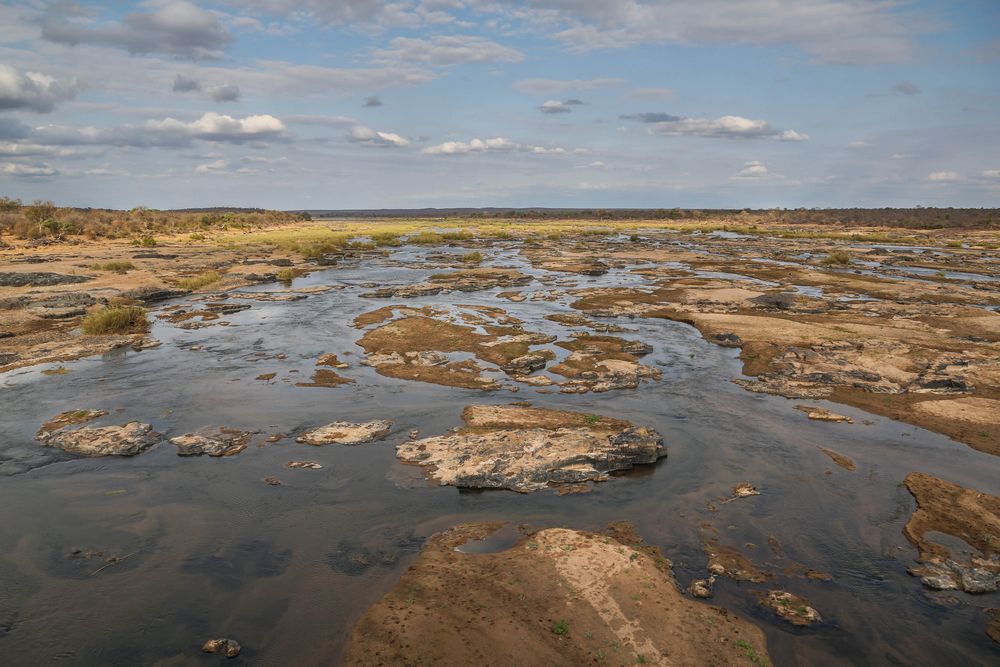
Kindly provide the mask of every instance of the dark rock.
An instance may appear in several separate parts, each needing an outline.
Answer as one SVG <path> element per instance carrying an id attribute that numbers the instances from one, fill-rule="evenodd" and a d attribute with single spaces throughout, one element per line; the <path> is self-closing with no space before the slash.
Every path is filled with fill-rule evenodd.
<path id="1" fill-rule="evenodd" d="M 714 335 L 713 339 L 716 344 L 726 347 L 740 347 L 743 342 L 741 338 L 734 333 L 718 333 Z"/>
<path id="2" fill-rule="evenodd" d="M 235 658 L 241 653 L 241 645 L 235 640 L 228 638 L 209 639 L 202 647 L 202 651 L 208 653 L 221 653 L 225 654 L 227 658 Z"/>
<path id="3" fill-rule="evenodd" d="M 47 286 L 80 283 L 91 280 L 90 276 L 84 276 L 61 274 L 50 272 L 0 272 L 0 287 Z"/>
<path id="4" fill-rule="evenodd" d="M 131 256 L 135 259 L 175 259 L 179 256 L 175 254 L 167 254 L 156 252 L 140 252 Z"/>
<path id="5" fill-rule="evenodd" d="M 122 292 L 120 296 L 124 298 L 149 303 L 157 302 L 183 296 L 189 293 L 189 290 L 151 287 L 141 287 Z"/>

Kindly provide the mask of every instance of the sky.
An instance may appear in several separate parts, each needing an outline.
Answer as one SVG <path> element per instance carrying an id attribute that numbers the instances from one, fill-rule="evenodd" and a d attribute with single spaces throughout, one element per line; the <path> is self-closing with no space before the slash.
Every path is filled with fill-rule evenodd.
<path id="1" fill-rule="evenodd" d="M 0 195 L 106 208 L 236 206 L 294 209 L 408 208 L 478 206 L 765 208 L 773 207 L 1000 206 L 1000 3 L 996 0 L 456 0 L 270 0 L 63 2 L 0 0 Z"/>

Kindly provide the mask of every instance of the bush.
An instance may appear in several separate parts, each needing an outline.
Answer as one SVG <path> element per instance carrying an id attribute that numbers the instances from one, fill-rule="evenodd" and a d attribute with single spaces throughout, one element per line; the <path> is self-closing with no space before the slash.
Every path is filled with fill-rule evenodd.
<path id="1" fill-rule="evenodd" d="M 220 280 L 222 276 L 218 271 L 211 270 L 192 277 L 182 279 L 177 281 L 177 286 L 183 289 L 194 290 L 201 288 L 214 283 Z"/>
<path id="2" fill-rule="evenodd" d="M 277 279 L 284 283 L 291 283 L 294 278 L 297 277 L 298 273 L 295 269 L 287 268 L 283 269 L 277 273 Z"/>
<path id="3" fill-rule="evenodd" d="M 98 271 L 106 271 L 120 273 L 125 273 L 130 270 L 135 269 L 135 267 L 130 261 L 108 261 L 110 262 L 92 264 L 89 268 Z"/>
<path id="4" fill-rule="evenodd" d="M 112 306 L 89 314 L 83 319 L 82 328 L 85 335 L 102 335 L 145 332 L 149 327 L 145 309 L 137 306 Z"/>
<path id="5" fill-rule="evenodd" d="M 480 264 L 483 260 L 482 254 L 477 251 L 475 252 L 467 253 L 461 257 L 461 261 L 466 264 L 476 265 Z"/>
<path id="6" fill-rule="evenodd" d="M 371 234 L 370 237 L 375 245 L 379 247 L 397 247 L 403 244 L 398 234 L 393 232 L 377 232 Z"/>
<path id="7" fill-rule="evenodd" d="M 831 253 L 821 261 L 822 264 L 831 265 L 848 265 L 851 261 L 851 256 L 847 252 L 841 251 L 836 251 Z"/>
<path id="8" fill-rule="evenodd" d="M 143 247 L 153 247 L 157 246 L 157 242 L 155 238 L 149 235 L 145 235 L 138 238 L 133 239 L 131 243 L 136 246 Z"/>
<path id="9" fill-rule="evenodd" d="M 434 245 L 443 243 L 444 239 L 443 235 L 435 232 L 423 231 L 415 235 L 410 235 L 407 239 L 409 243 L 419 245 Z"/>

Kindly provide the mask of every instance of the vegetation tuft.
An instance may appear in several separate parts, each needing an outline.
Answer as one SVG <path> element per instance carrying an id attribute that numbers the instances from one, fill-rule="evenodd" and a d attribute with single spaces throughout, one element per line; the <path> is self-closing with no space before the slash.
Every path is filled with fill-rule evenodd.
<path id="1" fill-rule="evenodd" d="M 83 333 L 89 335 L 106 335 L 145 332 L 148 328 L 148 322 L 145 309 L 137 306 L 112 306 L 88 314 L 83 320 L 82 325 Z"/>

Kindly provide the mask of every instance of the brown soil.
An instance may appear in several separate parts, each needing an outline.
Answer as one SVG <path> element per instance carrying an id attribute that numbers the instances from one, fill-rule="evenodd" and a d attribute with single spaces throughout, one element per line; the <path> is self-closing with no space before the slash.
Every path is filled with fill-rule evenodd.
<path id="1" fill-rule="evenodd" d="M 922 562 L 950 558 L 951 554 L 947 548 L 926 538 L 928 532 L 938 532 L 960 538 L 988 558 L 1000 552 L 1000 498 L 960 486 L 923 473 L 911 472 L 905 479 L 906 486 L 915 499 L 918 506 L 904 528 L 904 535 L 918 549 Z"/>
<path id="2" fill-rule="evenodd" d="M 766 664 L 768 659 L 763 633 L 753 625 L 727 611 L 685 598 L 672 578 L 665 559 L 643 548 L 636 549 L 616 537 L 563 529 L 541 530 L 500 553 L 464 554 L 455 549 L 469 540 L 483 539 L 498 528 L 499 524 L 468 524 L 430 537 L 416 563 L 408 569 L 394 589 L 366 612 L 354 628 L 344 662 L 349 665 L 512 665 L 571 664 L 740 665 Z"/>

